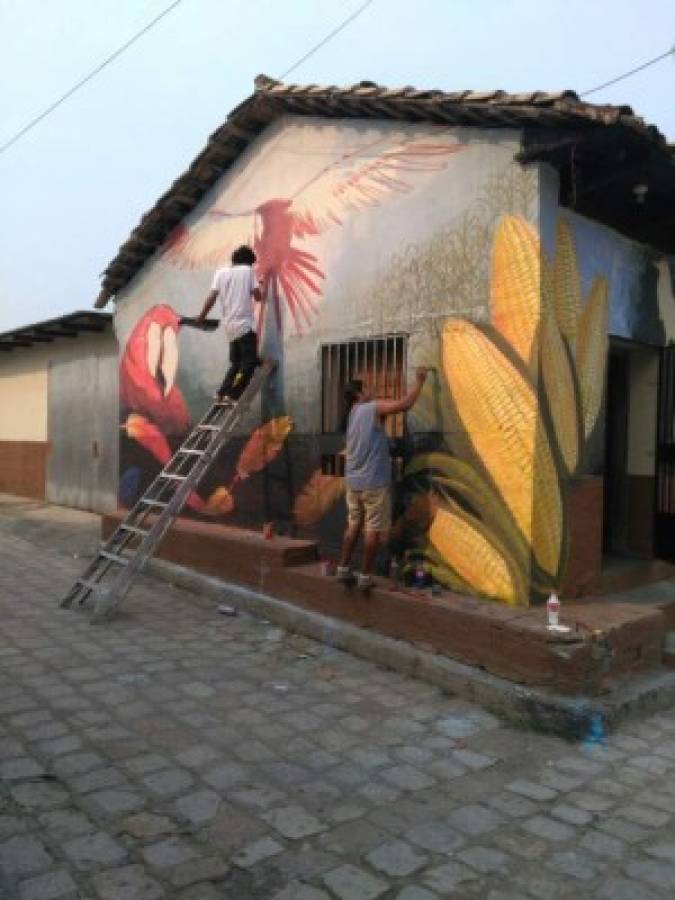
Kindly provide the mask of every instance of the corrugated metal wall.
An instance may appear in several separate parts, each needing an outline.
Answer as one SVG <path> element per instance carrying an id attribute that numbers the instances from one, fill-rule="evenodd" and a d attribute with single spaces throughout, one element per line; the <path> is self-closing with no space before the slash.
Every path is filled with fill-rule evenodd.
<path id="1" fill-rule="evenodd" d="M 49 501 L 66 506 L 103 512 L 115 509 L 117 505 L 119 431 L 118 400 L 118 363 L 117 348 L 113 346 L 70 360 L 53 361 L 49 368 L 48 391 L 48 435 L 51 446 L 48 459 L 46 496 Z"/>

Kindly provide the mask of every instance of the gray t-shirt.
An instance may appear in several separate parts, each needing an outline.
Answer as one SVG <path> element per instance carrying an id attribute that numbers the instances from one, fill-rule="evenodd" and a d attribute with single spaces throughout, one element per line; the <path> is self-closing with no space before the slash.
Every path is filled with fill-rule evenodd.
<path id="1" fill-rule="evenodd" d="M 354 405 L 349 415 L 346 438 L 346 462 L 345 473 L 348 487 L 354 490 L 368 490 L 388 486 L 391 481 L 391 462 L 387 435 L 381 427 L 375 401 L 371 401 Z"/>

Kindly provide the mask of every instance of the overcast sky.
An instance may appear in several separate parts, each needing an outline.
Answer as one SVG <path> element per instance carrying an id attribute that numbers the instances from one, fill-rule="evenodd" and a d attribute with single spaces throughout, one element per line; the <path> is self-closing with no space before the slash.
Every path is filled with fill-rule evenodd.
<path id="1" fill-rule="evenodd" d="M 274 76 L 284 71 L 358 6 L 363 0 L 182 0 L 181 4 L 129 50 L 0 157 L 0 194 L 2 198 L 0 276 L 0 331 L 91 306 L 99 290 L 99 275 L 140 217 L 182 171 L 233 107 L 252 92 L 254 76 L 261 71 Z M 664 52 L 675 43 L 675 2 L 669 0 L 376 0 L 360 17 L 290 76 L 290 81 L 345 84 L 367 79 L 391 86 L 414 85 L 427 89 L 586 90 Z M 2 87 L 1 144 L 167 6 L 170 0 L 0 0 L 0 83 Z M 675 63 L 672 57 L 591 98 L 597 102 L 627 103 L 675 141 Z"/>

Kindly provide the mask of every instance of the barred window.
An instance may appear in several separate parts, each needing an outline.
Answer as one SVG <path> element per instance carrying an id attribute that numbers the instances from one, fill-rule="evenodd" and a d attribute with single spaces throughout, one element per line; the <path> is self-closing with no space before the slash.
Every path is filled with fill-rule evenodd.
<path id="1" fill-rule="evenodd" d="M 328 344 L 321 347 L 322 379 L 322 433 L 334 434 L 340 431 L 344 412 L 344 389 L 351 379 L 360 379 L 372 394 L 379 399 L 398 399 L 405 393 L 407 340 L 405 335 L 388 335 L 361 340 Z M 391 437 L 402 437 L 404 430 L 404 413 L 386 418 L 386 433 Z"/>

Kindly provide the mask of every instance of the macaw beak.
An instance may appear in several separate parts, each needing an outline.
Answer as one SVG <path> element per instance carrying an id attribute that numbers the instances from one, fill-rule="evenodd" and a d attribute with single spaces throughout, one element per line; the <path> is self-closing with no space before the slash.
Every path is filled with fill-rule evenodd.
<path id="1" fill-rule="evenodd" d="M 149 374 L 159 385 L 164 397 L 168 396 L 175 382 L 178 365 L 178 354 L 177 331 L 170 325 L 163 327 L 154 321 L 149 327 L 147 335 L 147 353 L 146 360 Z"/>

